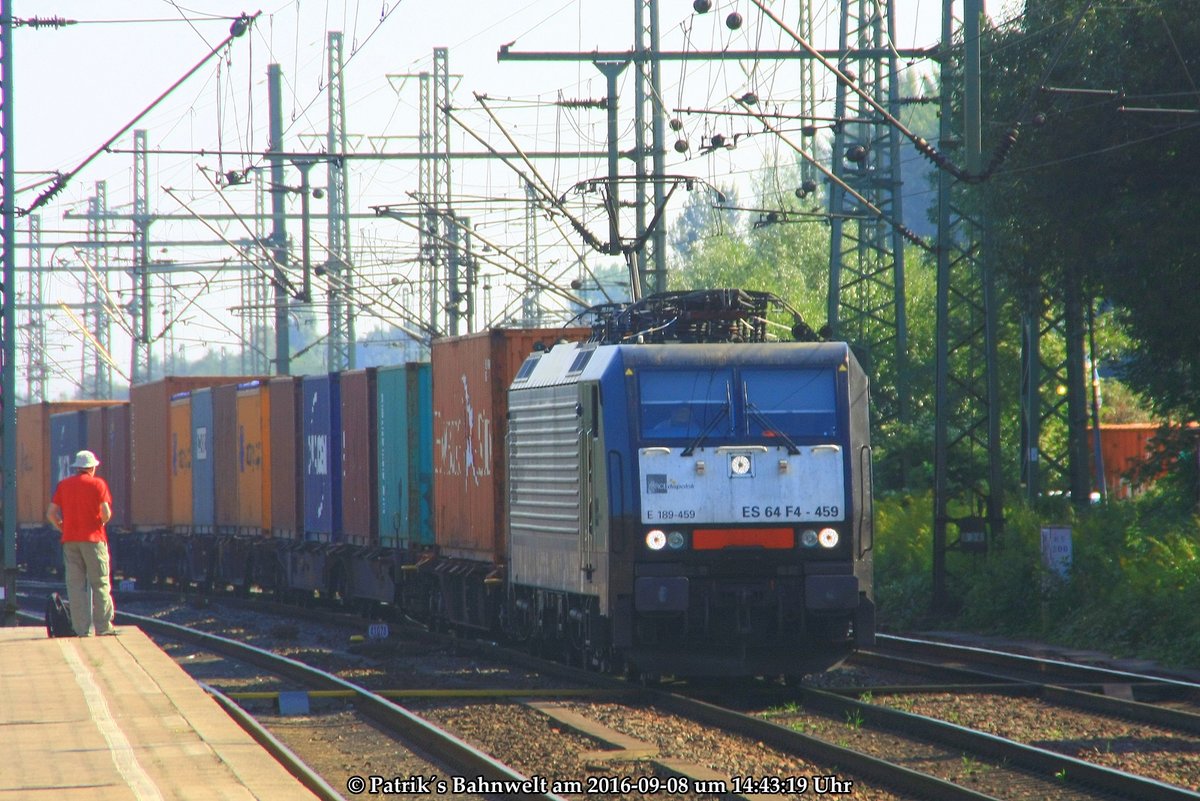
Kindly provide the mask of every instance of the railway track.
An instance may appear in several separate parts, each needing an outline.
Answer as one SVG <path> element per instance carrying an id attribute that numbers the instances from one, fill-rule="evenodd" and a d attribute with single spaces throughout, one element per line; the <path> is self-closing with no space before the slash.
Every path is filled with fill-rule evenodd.
<path id="1" fill-rule="evenodd" d="M 397 734 L 442 765 L 445 777 L 495 776 L 498 782 L 536 775 L 568 797 L 783 798 L 852 792 L 855 798 L 1008 799 L 1096 798 L 1163 799 L 1200 798 L 1191 790 L 923 715 L 878 703 L 889 696 L 881 689 L 866 700 L 811 688 L 796 691 L 797 702 L 747 714 L 722 700 L 707 702 L 685 685 L 646 689 L 481 643 L 453 642 L 467 664 L 437 669 L 453 681 L 434 681 L 431 673 L 414 672 L 403 662 L 438 663 L 419 647 L 390 641 L 367 644 L 373 660 L 390 665 L 379 670 L 335 655 L 316 655 L 324 678 L 308 677 L 309 649 L 293 646 L 298 658 L 279 656 L 238 643 L 228 647 L 204 632 L 189 637 L 205 650 L 229 647 L 294 684 L 321 688 L 310 693 L 314 699 L 377 696 L 382 704 L 371 716 L 383 738 L 394 722 L 432 724 L 477 753 L 513 771 L 489 774 L 473 763 L 456 763 L 437 746 Z M 221 612 L 199 609 L 194 614 L 247 640 L 271 639 Z M 137 625 L 175 638 L 186 635 L 163 621 L 128 617 Z M 256 692 L 235 686 L 226 693 L 244 706 L 254 706 Z M 349 768 L 335 766 L 324 778 L 333 786 L 345 787 Z M 991 679 L 1017 696 L 1028 683 Z M 958 673 L 955 681 L 978 689 L 982 678 Z M 257 690 L 257 700 L 273 698 L 283 686 Z M 378 776 L 397 775 L 387 764 L 374 764 Z M 286 630 L 291 623 L 262 623 L 266 631 Z M 542 752 L 559 751 L 557 760 L 543 761 Z M 273 717 L 271 726 L 286 728 L 289 720 Z M 352 631 L 364 630 L 364 621 L 351 621 Z M 890 696 L 904 706 L 903 694 Z"/>

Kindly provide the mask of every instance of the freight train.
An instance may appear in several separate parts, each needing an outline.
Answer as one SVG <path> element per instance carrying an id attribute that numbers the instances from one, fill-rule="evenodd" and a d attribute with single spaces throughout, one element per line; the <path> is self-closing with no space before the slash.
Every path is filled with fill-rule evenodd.
<path id="1" fill-rule="evenodd" d="M 29 569 L 53 569 L 59 562 L 55 538 L 40 525 L 48 494 L 76 449 L 94 449 L 115 495 L 110 537 L 117 578 L 354 605 L 371 615 L 400 614 L 437 626 L 508 638 L 580 665 L 647 675 L 796 675 L 828 667 L 874 638 L 872 485 L 867 378 L 845 342 L 771 341 L 769 318 L 782 304 L 768 293 L 721 290 L 653 296 L 637 303 L 596 309 L 591 327 L 495 330 L 434 341 L 429 362 L 296 378 L 168 378 L 132 388 L 130 403 L 64 408 L 45 403 L 19 409 L 19 559 Z M 817 339 L 786 305 L 794 340 Z"/>

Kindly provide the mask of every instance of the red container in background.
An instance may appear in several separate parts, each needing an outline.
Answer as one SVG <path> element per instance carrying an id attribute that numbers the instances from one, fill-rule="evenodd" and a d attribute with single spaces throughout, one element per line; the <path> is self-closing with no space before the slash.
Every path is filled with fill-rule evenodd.
<path id="1" fill-rule="evenodd" d="M 238 525 L 238 489 L 237 384 L 226 384 L 214 387 L 212 391 L 213 407 L 213 428 L 211 445 L 213 452 L 215 511 L 215 525 L 217 533 L 235 533 Z"/>
<path id="2" fill-rule="evenodd" d="M 1151 453 L 1149 444 L 1159 427 L 1158 423 L 1135 423 L 1131 424 L 1101 424 L 1100 429 L 1100 441 L 1106 487 L 1109 499 L 1130 499 L 1139 489 L 1133 485 L 1127 476 L 1130 470 L 1145 460 Z M 1092 464 L 1092 475 L 1095 476 L 1095 458 L 1094 429 L 1088 429 L 1089 457 Z"/>
<path id="3" fill-rule="evenodd" d="M 434 457 L 434 513 L 436 542 L 442 556 L 489 561 L 499 565 L 505 563 L 507 499 L 504 492 L 504 449 L 507 413 L 507 390 L 527 355 L 539 345 L 548 349 L 559 340 L 580 341 L 592 332 L 587 328 L 556 328 L 552 329 L 497 329 L 465 336 L 437 340 L 432 344 L 432 378 Z"/>
<path id="4" fill-rule="evenodd" d="M 170 484 L 170 398 L 178 393 L 206 387 L 237 383 L 253 377 L 207 376 L 170 377 L 134 386 L 130 388 L 131 486 L 138 488 L 131 496 L 132 517 L 134 528 L 153 528 L 170 526 L 172 519 Z"/>
<path id="5" fill-rule="evenodd" d="M 299 378 L 285 376 L 273 378 L 267 383 L 269 409 L 270 485 L 270 525 L 274 536 L 292 539 L 303 539 L 303 507 L 301 503 L 302 471 L 301 428 Z"/>
<path id="6" fill-rule="evenodd" d="M 62 402 L 45 402 L 17 407 L 17 467 L 16 471 L 17 523 L 24 526 L 46 526 L 45 516 L 54 488 L 50 486 L 50 416 L 54 414 L 122 405 L 124 401 L 66 401 Z M 97 455 L 103 464 L 106 460 L 106 454 L 98 450 Z"/>
<path id="7" fill-rule="evenodd" d="M 112 517 L 108 528 L 129 528 L 131 523 L 130 492 L 129 405 L 126 401 L 116 405 L 89 409 L 86 413 L 88 424 L 88 449 L 97 454 L 102 462 L 96 473 L 108 483 L 112 499 Z"/>
<path id="8" fill-rule="evenodd" d="M 340 391 L 342 434 L 342 529 L 345 543 L 364 546 L 378 546 L 378 519 L 376 437 L 378 424 L 375 368 L 343 372 L 340 377 Z"/>

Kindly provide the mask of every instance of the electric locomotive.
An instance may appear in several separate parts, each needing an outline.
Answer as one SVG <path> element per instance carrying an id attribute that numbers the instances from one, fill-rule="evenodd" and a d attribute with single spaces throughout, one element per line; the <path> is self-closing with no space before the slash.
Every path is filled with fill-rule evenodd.
<path id="1" fill-rule="evenodd" d="M 868 424 L 868 380 L 848 344 L 829 342 L 713 341 L 741 338 L 754 340 L 773 296 L 731 290 L 658 296 L 599 324 L 593 342 L 563 343 L 527 358 L 509 390 L 507 449 L 508 495 L 507 626 L 513 633 L 600 667 L 653 675 L 733 675 L 798 674 L 827 668 L 873 638 L 871 451 Z"/>

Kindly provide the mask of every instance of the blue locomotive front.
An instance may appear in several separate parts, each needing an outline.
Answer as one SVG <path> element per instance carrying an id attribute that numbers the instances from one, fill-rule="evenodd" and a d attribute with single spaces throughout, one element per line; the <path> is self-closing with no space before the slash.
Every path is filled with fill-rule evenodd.
<path id="1" fill-rule="evenodd" d="M 704 675 L 797 674 L 827 668 L 873 638 L 871 463 L 867 379 L 846 343 L 625 344 L 567 343 L 530 358 L 512 386 L 509 403 L 509 622 L 517 632 L 589 661 L 651 674 Z"/>

